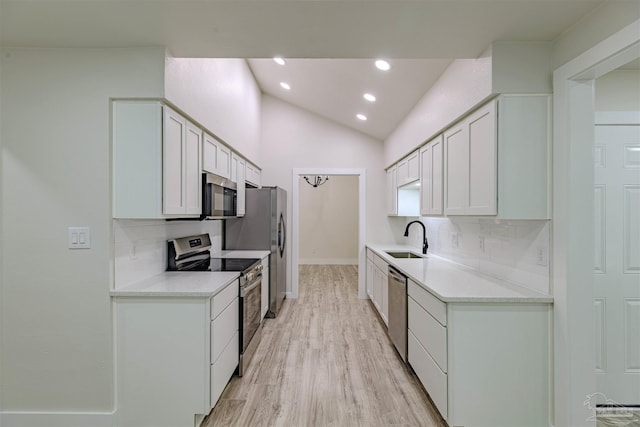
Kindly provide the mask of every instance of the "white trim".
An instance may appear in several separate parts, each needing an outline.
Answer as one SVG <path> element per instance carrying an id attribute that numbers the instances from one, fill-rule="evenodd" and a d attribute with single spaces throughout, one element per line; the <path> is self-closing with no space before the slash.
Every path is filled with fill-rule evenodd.
<path id="1" fill-rule="evenodd" d="M 603 111 L 595 113 L 595 125 L 636 125 L 640 124 L 640 111 Z"/>
<path id="2" fill-rule="evenodd" d="M 595 355 L 593 351 L 593 256 L 593 211 L 583 207 L 593 205 L 593 172 L 592 145 L 594 130 L 594 79 L 599 77 L 640 55 L 640 19 L 609 37 L 559 68 L 553 73 L 554 97 L 553 206 L 552 258 L 551 281 L 554 297 L 554 415 L 553 424 L 560 426 L 595 426 L 591 412 L 583 404 L 586 395 L 595 392 Z"/>
<path id="3" fill-rule="evenodd" d="M 115 420 L 115 411 L 111 412 L 11 412 L 0 412 L 0 425 L 4 426 L 19 427 L 113 427 Z"/>
<path id="4" fill-rule="evenodd" d="M 297 298 L 299 281 L 298 270 L 300 261 L 299 256 L 299 177 L 302 175 L 335 175 L 358 176 L 358 193 L 359 197 L 358 210 L 358 297 L 361 299 L 366 299 L 366 250 L 365 246 L 366 238 L 366 169 L 342 169 L 320 168 L 294 168 L 292 175 L 292 222 L 291 226 L 292 230 L 292 236 L 291 273 L 291 292 L 287 294 L 287 298 Z"/>

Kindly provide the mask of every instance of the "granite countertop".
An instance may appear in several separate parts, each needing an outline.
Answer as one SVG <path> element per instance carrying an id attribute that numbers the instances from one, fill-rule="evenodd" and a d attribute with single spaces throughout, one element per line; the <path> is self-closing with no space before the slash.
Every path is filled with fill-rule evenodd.
<path id="1" fill-rule="evenodd" d="M 212 258 L 251 258 L 262 259 L 270 255 L 270 251 L 266 250 L 222 250 L 211 253 Z"/>
<path id="2" fill-rule="evenodd" d="M 536 292 L 515 284 L 483 274 L 473 269 L 432 254 L 427 254 L 426 258 L 397 259 L 390 256 L 384 251 L 407 251 L 420 254 L 414 247 L 397 245 L 367 244 L 367 247 L 389 264 L 393 266 L 439 299 L 444 302 L 500 302 L 533 303 L 552 303 L 554 298 L 550 295 Z"/>
<path id="3" fill-rule="evenodd" d="M 197 271 L 190 272 L 182 271 L 167 271 L 119 289 L 112 290 L 109 294 L 113 297 L 199 297 L 208 298 L 214 296 L 223 289 L 231 282 L 238 279 L 240 272 L 219 272 Z"/>

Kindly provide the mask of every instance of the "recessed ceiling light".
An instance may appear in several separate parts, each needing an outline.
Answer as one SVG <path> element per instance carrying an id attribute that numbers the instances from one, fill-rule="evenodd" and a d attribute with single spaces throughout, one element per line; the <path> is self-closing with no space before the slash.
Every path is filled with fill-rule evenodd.
<path id="1" fill-rule="evenodd" d="M 373 94 L 369 93 L 365 93 L 363 96 L 365 100 L 369 101 L 370 102 L 374 102 L 376 101 L 376 97 Z"/>
<path id="2" fill-rule="evenodd" d="M 367 117 L 363 114 L 360 113 L 356 115 L 357 118 L 362 121 L 366 121 L 367 119 Z"/>
<path id="3" fill-rule="evenodd" d="M 273 59 L 277 64 L 281 65 L 285 65 L 285 60 L 281 57 L 274 57 Z"/>
<path id="4" fill-rule="evenodd" d="M 285 82 L 281 82 L 280 85 L 283 89 L 288 90 L 292 89 L 291 88 L 289 84 Z"/>
<path id="5" fill-rule="evenodd" d="M 389 63 L 385 60 L 380 59 L 375 61 L 375 64 L 377 68 L 383 71 L 386 71 L 390 69 L 391 67 Z"/>

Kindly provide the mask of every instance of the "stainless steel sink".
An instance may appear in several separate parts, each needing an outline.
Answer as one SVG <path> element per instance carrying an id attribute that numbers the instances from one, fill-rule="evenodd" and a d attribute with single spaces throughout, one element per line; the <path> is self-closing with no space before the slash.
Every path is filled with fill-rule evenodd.
<path id="1" fill-rule="evenodd" d="M 385 251 L 387 254 L 394 258 L 422 258 L 425 256 L 418 255 L 411 252 L 405 251 Z"/>

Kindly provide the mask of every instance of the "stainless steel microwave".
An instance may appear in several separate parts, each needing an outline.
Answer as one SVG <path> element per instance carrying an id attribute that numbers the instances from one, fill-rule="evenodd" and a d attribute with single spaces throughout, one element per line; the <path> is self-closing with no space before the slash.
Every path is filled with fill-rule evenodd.
<path id="1" fill-rule="evenodd" d="M 203 191 L 202 202 L 203 217 L 207 219 L 219 219 L 232 217 L 236 217 L 237 209 L 237 185 L 230 180 L 214 174 L 208 173 L 202 173 L 202 184 Z"/>

